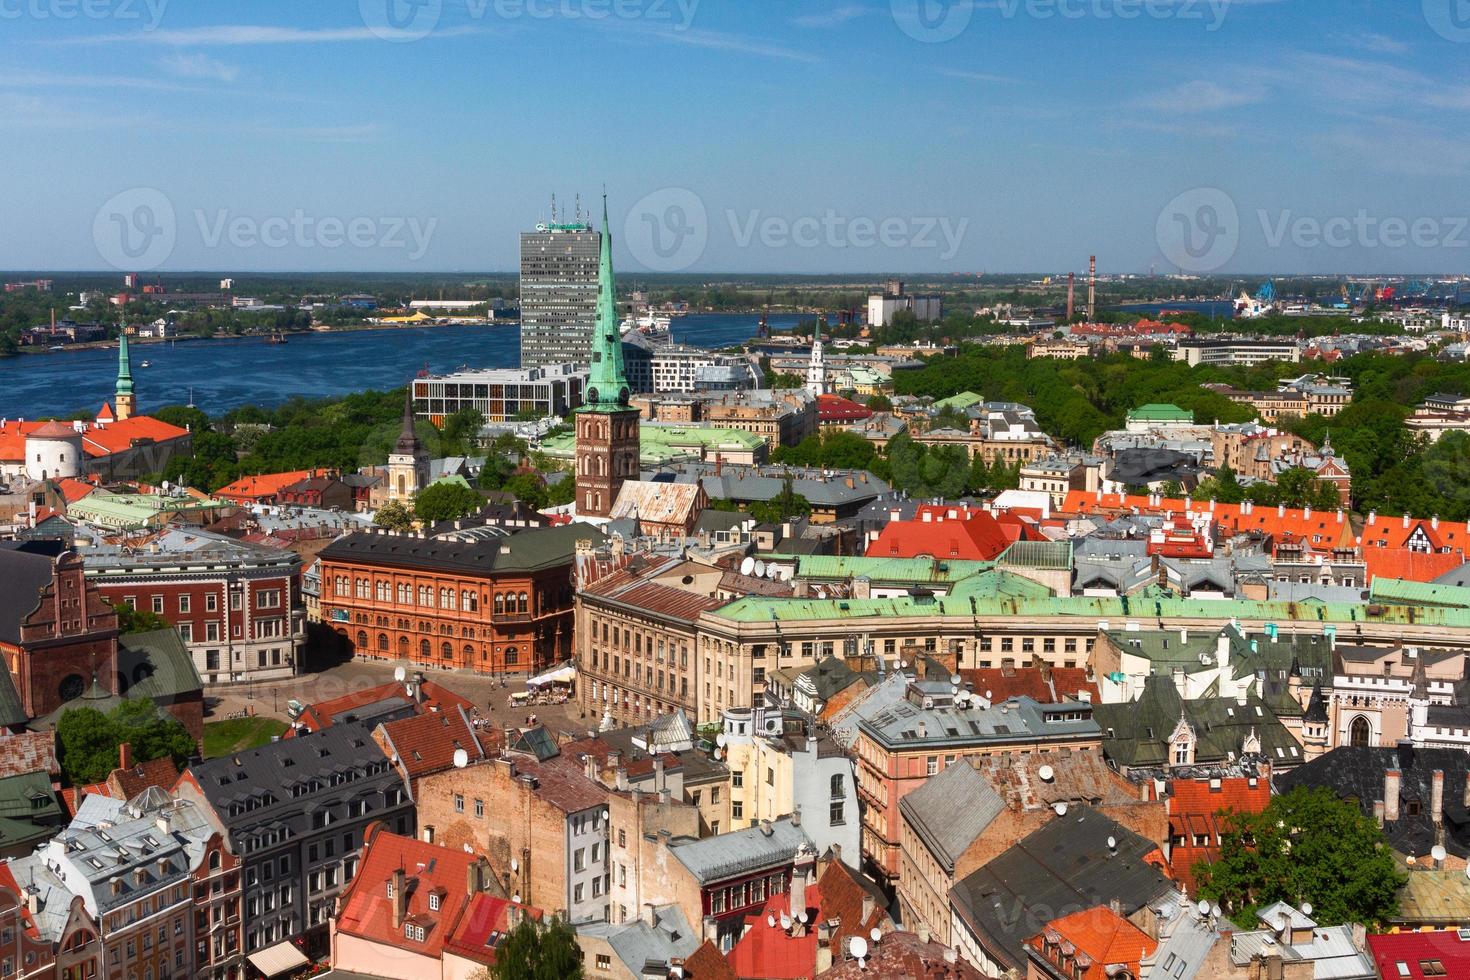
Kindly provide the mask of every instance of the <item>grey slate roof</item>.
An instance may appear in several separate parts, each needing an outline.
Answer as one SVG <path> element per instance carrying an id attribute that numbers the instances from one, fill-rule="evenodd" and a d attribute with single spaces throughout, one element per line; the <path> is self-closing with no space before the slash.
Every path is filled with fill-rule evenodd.
<path id="1" fill-rule="evenodd" d="M 1086 806 L 1077 806 L 1033 833 L 954 885 L 949 903 L 997 961 L 1008 967 L 1024 968 L 1026 960 L 1021 946 L 1025 939 L 1038 933 L 1052 919 L 1118 900 L 1124 917 L 1167 898 L 1176 886 L 1143 858 L 1157 850 L 1159 846 Z M 1117 846 L 1109 849 L 1109 837 Z"/>
<path id="2" fill-rule="evenodd" d="M 320 558 L 373 563 L 393 567 L 419 568 L 482 575 L 506 571 L 531 571 L 571 563 L 578 540 L 591 540 L 595 546 L 606 540 L 602 532 L 588 524 L 574 523 L 557 527 L 530 529 L 506 537 L 473 542 L 362 532 L 341 537 L 321 551 Z"/>
<path id="3" fill-rule="evenodd" d="M 669 851 L 702 885 L 765 869 L 783 866 L 791 861 L 802 844 L 815 848 L 807 834 L 787 817 L 770 822 L 771 836 L 766 836 L 765 824 L 697 840 L 674 841 L 670 846 Z"/>
<path id="4" fill-rule="evenodd" d="M 1044 705 L 1024 696 L 986 707 L 958 707 L 946 703 L 928 709 L 914 703 L 915 696 L 912 690 L 906 699 L 875 715 L 858 723 L 860 730 L 886 747 L 902 746 L 911 749 L 921 745 L 938 749 L 948 746 L 1008 743 L 1039 738 L 1095 737 L 1100 734 L 1099 724 L 1092 719 L 1090 706 L 1077 703 Z M 946 693 L 950 689 L 948 683 L 940 683 Z"/>
<path id="5" fill-rule="evenodd" d="M 660 963 L 666 967 L 672 958 L 688 958 L 702 944 L 701 936 L 692 929 L 683 913 L 676 904 L 654 909 L 655 924 L 646 923 L 640 919 L 623 925 L 600 923 L 577 927 L 580 935 L 603 935 L 618 958 L 632 976 L 641 976 L 647 963 Z"/>
<path id="6" fill-rule="evenodd" d="M 952 872 L 958 860 L 973 842 L 1005 808 L 1004 800 L 972 766 L 962 760 L 951 764 L 900 801 L 900 809 L 924 842 Z"/>
<path id="7" fill-rule="evenodd" d="M 40 592 L 54 578 L 54 563 L 51 558 L 10 547 L 0 547 L 0 597 L 4 597 L 0 604 L 0 640 L 17 645 L 20 640 L 20 627 L 22 620 L 39 605 Z"/>

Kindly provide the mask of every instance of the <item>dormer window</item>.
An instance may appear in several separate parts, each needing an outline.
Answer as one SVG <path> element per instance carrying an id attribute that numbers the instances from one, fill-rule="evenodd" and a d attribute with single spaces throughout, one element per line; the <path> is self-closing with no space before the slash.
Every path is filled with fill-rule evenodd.
<path id="1" fill-rule="evenodd" d="M 441 907 L 441 898 L 439 894 L 435 893 L 430 893 L 428 900 L 428 904 L 430 911 L 438 912 Z"/>
<path id="2" fill-rule="evenodd" d="M 386 883 L 386 897 L 391 901 L 394 897 L 394 885 L 391 880 Z"/>

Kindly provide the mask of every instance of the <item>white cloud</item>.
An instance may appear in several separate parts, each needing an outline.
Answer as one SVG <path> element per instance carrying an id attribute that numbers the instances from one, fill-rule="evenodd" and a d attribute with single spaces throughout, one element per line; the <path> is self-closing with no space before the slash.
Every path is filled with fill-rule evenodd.
<path id="1" fill-rule="evenodd" d="M 240 72 L 238 66 L 227 64 L 202 53 L 188 53 L 180 52 L 158 59 L 158 65 L 166 72 L 184 78 L 213 80 L 227 83 L 235 81 Z"/>
<path id="2" fill-rule="evenodd" d="M 936 72 L 945 77 L 957 80 L 1001 84 L 1020 84 L 1017 79 L 1006 76 L 962 69 L 940 68 Z"/>
<path id="3" fill-rule="evenodd" d="M 1138 102 L 1141 107 L 1174 114 L 1213 112 L 1258 103 L 1265 99 L 1266 91 L 1262 85 L 1236 85 L 1226 86 L 1210 80 L 1193 80 L 1143 98 Z"/>
<path id="4" fill-rule="evenodd" d="M 1382 54 L 1405 54 L 1412 48 L 1409 44 L 1386 35 L 1370 32 L 1359 32 L 1350 34 L 1334 34 L 1332 40 L 1363 51 Z"/>
<path id="5" fill-rule="evenodd" d="M 60 45 L 89 46 L 117 43 L 139 44 L 144 43 L 165 46 L 236 46 L 331 43 L 382 41 L 381 35 L 365 27 L 309 29 L 256 25 L 222 25 L 210 27 L 80 37 L 53 42 Z M 482 32 L 478 28 L 467 26 L 436 30 L 432 36 L 438 38 Z"/>
<path id="6" fill-rule="evenodd" d="M 867 7 L 853 4 L 838 7 L 823 12 L 802 15 L 792 18 L 792 23 L 802 27 L 825 28 L 836 27 L 858 18 L 868 15 L 871 11 Z"/>

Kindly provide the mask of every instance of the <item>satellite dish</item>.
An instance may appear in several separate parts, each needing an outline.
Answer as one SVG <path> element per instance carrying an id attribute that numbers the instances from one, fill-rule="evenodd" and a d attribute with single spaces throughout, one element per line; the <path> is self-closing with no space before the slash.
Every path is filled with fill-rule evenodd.
<path id="1" fill-rule="evenodd" d="M 804 924 L 808 921 L 808 913 L 804 909 L 798 911 L 796 917 L 797 921 Z"/>
<path id="2" fill-rule="evenodd" d="M 727 745 L 727 736 L 721 731 L 716 737 L 715 741 L 717 746 L 722 748 Z"/>
<path id="3" fill-rule="evenodd" d="M 776 924 L 776 920 L 774 914 L 768 914 L 767 921 L 768 927 L 774 927 Z"/>
<path id="4" fill-rule="evenodd" d="M 789 930 L 792 926 L 792 920 L 790 916 L 783 913 L 780 920 L 782 930 Z"/>
<path id="5" fill-rule="evenodd" d="M 953 674 L 950 679 L 951 684 L 956 687 L 958 687 L 963 684 L 963 679 L 961 675 L 957 674 Z"/>
<path id="6" fill-rule="evenodd" d="M 513 857 L 510 862 L 511 871 L 515 872 L 519 870 L 519 864 L 517 859 Z"/>
<path id="7" fill-rule="evenodd" d="M 1209 901 L 1202 899 L 1197 904 L 1197 911 L 1202 916 L 1208 915 L 1211 909 L 1211 905 Z"/>
<path id="8" fill-rule="evenodd" d="M 395 668 L 394 679 L 400 683 L 406 680 L 407 674 L 406 669 L 402 666 Z"/>
<path id="9" fill-rule="evenodd" d="M 1117 847 L 1117 842 L 1115 836 L 1109 836 L 1107 839 L 1107 845 L 1110 850 L 1115 850 Z"/>
<path id="10" fill-rule="evenodd" d="M 1054 778 L 1054 769 L 1049 765 L 1044 764 L 1038 768 L 1038 777 L 1045 782 L 1051 782 Z"/>
<path id="11" fill-rule="evenodd" d="M 755 560 L 751 557 L 747 556 L 742 560 L 740 567 L 740 574 L 749 576 L 755 567 Z"/>
<path id="12" fill-rule="evenodd" d="M 868 944 L 866 939 L 861 936 L 852 936 L 849 941 L 849 951 L 852 956 L 859 959 L 866 957 L 868 950 Z"/>
<path id="13" fill-rule="evenodd" d="M 882 939 L 882 931 L 876 927 L 870 931 L 869 936 L 871 942 L 874 946 Z"/>
<path id="14" fill-rule="evenodd" d="M 766 563 L 762 560 L 757 560 L 754 564 L 754 570 L 757 577 L 766 577 Z"/>
<path id="15" fill-rule="evenodd" d="M 1069 805 L 1064 801 L 1058 801 L 1054 806 L 1054 810 L 1059 817 L 1065 816 Z"/>
<path id="16" fill-rule="evenodd" d="M 518 904 L 519 904 L 521 900 L 521 896 L 517 893 L 512 896 L 512 902 Z"/>
<path id="17" fill-rule="evenodd" d="M 782 573 L 780 568 L 774 564 L 767 565 L 766 577 L 771 580 L 780 580 Z"/>
<path id="18" fill-rule="evenodd" d="M 1217 902 L 1211 906 L 1211 914 L 1216 918 L 1221 917 L 1222 913 L 1221 907 Z"/>
<path id="19" fill-rule="evenodd" d="M 1301 908 L 1303 915 L 1310 916 L 1312 913 L 1313 908 L 1311 903 L 1304 903 Z"/>
<path id="20" fill-rule="evenodd" d="M 991 690 L 986 690 L 984 696 L 987 701 L 991 700 L 993 696 Z"/>
<path id="21" fill-rule="evenodd" d="M 1435 861 L 1443 861 L 1445 858 L 1447 853 L 1445 848 L 1441 845 L 1436 845 L 1432 848 L 1431 855 Z"/>
<path id="22" fill-rule="evenodd" d="M 467 751 L 463 747 L 455 750 L 453 757 L 453 763 L 456 768 L 464 769 L 468 764 L 469 758 Z"/>

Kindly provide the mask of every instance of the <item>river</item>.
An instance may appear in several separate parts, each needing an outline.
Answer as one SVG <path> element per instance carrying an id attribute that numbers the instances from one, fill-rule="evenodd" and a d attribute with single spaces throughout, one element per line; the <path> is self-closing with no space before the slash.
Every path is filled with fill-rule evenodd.
<path id="1" fill-rule="evenodd" d="M 185 341 L 131 346 L 134 382 L 141 411 L 190 401 L 212 416 L 245 404 L 272 406 L 295 396 L 324 397 L 362 390 L 401 387 L 421 369 L 443 374 L 463 367 L 480 368 L 514 367 L 520 363 L 518 326 L 445 326 L 293 335 L 285 345 L 271 344 L 260 338 Z M 94 412 L 113 397 L 117 362 L 116 349 L 96 349 L 0 358 L 0 418 L 65 416 L 84 411 Z M 741 343 L 756 334 L 759 315 L 697 314 L 675 319 L 671 330 L 676 341 L 711 348 Z M 772 315 L 772 330 L 784 332 L 811 316 Z"/>

